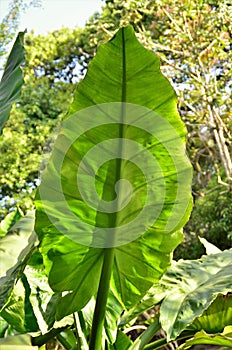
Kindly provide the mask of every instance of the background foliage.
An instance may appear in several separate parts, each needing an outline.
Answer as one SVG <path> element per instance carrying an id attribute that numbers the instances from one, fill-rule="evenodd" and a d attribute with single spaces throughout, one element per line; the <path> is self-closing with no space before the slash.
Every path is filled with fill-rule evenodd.
<path id="1" fill-rule="evenodd" d="M 18 204 L 24 211 L 32 206 L 31 199 L 38 181 L 42 155 L 50 151 L 50 133 L 55 130 L 62 115 L 67 112 L 75 86 L 85 73 L 88 63 L 96 53 L 97 45 L 108 40 L 120 25 L 131 23 L 135 28 L 141 42 L 160 56 L 163 73 L 172 81 L 179 99 L 179 109 L 188 129 L 187 146 L 188 154 L 194 167 L 193 194 L 195 198 L 195 207 L 191 219 L 185 228 L 186 234 L 184 245 L 176 250 L 176 257 L 181 257 L 196 240 L 198 234 L 203 235 L 223 249 L 231 247 L 231 213 L 227 208 L 231 208 L 231 137 L 232 127 L 230 110 L 231 100 L 231 57 L 232 53 L 231 42 L 231 7 L 228 1 L 209 0 L 205 1 L 179 1 L 169 0 L 143 1 L 133 0 L 127 1 L 113 0 L 103 2 L 102 11 L 91 17 L 84 29 L 63 29 L 44 36 L 31 33 L 27 35 L 25 43 L 26 54 L 25 83 L 20 100 L 12 110 L 11 116 L 0 142 L 3 168 L 0 193 L 2 218 Z M 0 30 L 2 48 L 12 39 L 5 32 L 15 33 L 20 9 L 26 2 L 14 0 L 9 13 L 2 22 Z M 202 252 L 200 246 L 196 245 L 191 257 L 199 257 Z"/>

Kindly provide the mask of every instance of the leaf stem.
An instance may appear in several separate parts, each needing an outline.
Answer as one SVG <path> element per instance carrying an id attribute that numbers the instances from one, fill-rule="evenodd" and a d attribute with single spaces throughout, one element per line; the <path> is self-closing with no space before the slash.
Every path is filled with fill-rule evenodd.
<path id="1" fill-rule="evenodd" d="M 146 345 L 144 348 L 144 350 L 151 350 L 156 349 L 163 348 L 163 346 L 168 344 L 166 338 L 163 338 L 159 339 L 151 343 Z"/>
<path id="2" fill-rule="evenodd" d="M 178 341 L 191 338 L 197 332 L 191 331 L 184 331 L 180 336 L 173 340 L 168 342 L 166 338 L 159 339 L 153 342 L 146 345 L 145 346 L 143 349 L 146 350 L 160 349 L 164 347 L 163 346 L 168 344 L 174 341 Z"/>
<path id="3" fill-rule="evenodd" d="M 74 325 L 76 333 L 77 346 L 78 350 L 82 349 L 81 348 L 81 343 L 80 336 L 78 331 L 77 322 L 75 315 L 75 313 L 73 313 Z"/>
<path id="4" fill-rule="evenodd" d="M 40 346 L 39 347 L 45 344 L 51 339 L 58 336 L 61 332 L 67 328 L 68 327 L 64 327 L 60 328 L 53 328 L 48 332 L 46 334 L 42 334 L 31 338 L 32 345 L 36 346 Z"/>
<path id="5" fill-rule="evenodd" d="M 77 312 L 73 314 L 75 327 L 77 336 L 76 335 L 77 343 L 77 349 L 80 350 L 88 350 L 88 346 L 84 332 L 84 327 L 83 329 L 80 320 L 79 315 L 82 315 L 81 312 Z"/>
<path id="6" fill-rule="evenodd" d="M 107 301 L 110 283 L 111 274 L 113 265 L 114 257 L 114 248 L 105 248 L 104 253 L 104 259 L 101 274 L 97 297 L 94 313 L 91 334 L 90 339 L 89 350 L 102 350 L 102 335 L 104 323 L 106 308 Z"/>
<path id="7" fill-rule="evenodd" d="M 100 281 L 98 290 L 96 303 L 94 313 L 91 333 L 90 338 L 90 343 L 89 350 L 102 350 L 102 335 L 104 323 L 106 308 L 107 300 L 110 284 L 110 280 L 113 266 L 114 258 L 114 252 L 113 245 L 114 237 L 110 237 L 111 244 L 110 245 L 111 248 L 105 248 L 104 253 L 104 258 Z M 124 28 L 122 28 L 122 89 L 121 102 L 125 102 L 126 102 L 126 56 L 125 41 Z M 121 179 L 121 166 L 123 155 L 123 143 L 119 142 L 119 156 L 117 160 L 117 164 L 115 178 L 115 183 Z M 122 103 L 121 112 L 121 124 L 119 134 L 121 140 L 124 136 L 124 126 L 123 122 L 125 118 L 125 105 Z M 112 227 L 118 227 L 117 218 L 117 214 L 113 220 Z"/>
<path id="8" fill-rule="evenodd" d="M 61 334 L 58 334 L 57 337 L 57 339 L 63 347 L 67 350 L 72 350 L 72 347 L 67 341 Z"/>
<path id="9" fill-rule="evenodd" d="M 129 349 L 130 350 L 140 350 L 145 349 L 147 344 L 154 336 L 161 327 L 159 320 L 159 319 L 158 315 L 157 317 L 153 323 L 143 332 L 141 336 L 140 335 Z"/>

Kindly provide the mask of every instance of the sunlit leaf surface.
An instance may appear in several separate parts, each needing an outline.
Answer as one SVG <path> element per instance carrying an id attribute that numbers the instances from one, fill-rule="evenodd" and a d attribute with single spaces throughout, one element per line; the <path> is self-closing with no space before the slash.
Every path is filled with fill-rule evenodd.
<path id="1" fill-rule="evenodd" d="M 85 78 L 78 86 L 73 103 L 64 121 L 56 141 L 51 159 L 42 177 L 42 181 L 37 197 L 36 231 L 41 241 L 41 247 L 49 277 L 49 281 L 53 290 L 65 292 L 57 311 L 58 319 L 83 307 L 97 291 L 102 265 L 104 248 L 114 247 L 114 263 L 111 284 L 112 291 L 127 309 L 137 303 L 149 288 L 159 279 L 170 264 L 170 255 L 182 238 L 182 234 L 180 230 L 188 218 L 191 207 L 191 165 L 186 157 L 184 144 L 186 131 L 177 111 L 175 93 L 168 81 L 160 72 L 159 61 L 153 52 L 147 50 L 138 42 L 131 26 L 120 29 L 112 40 L 100 47 L 88 70 Z"/>
<path id="2" fill-rule="evenodd" d="M 228 324 L 231 312 L 227 311 L 227 307 L 223 308 L 223 302 L 215 301 L 215 305 L 204 314 L 204 312 L 216 298 L 220 294 L 226 294 L 232 291 L 232 283 L 231 285 L 232 275 L 231 265 L 232 259 L 232 249 L 215 254 L 204 256 L 198 260 L 190 260 L 180 261 L 172 266 L 165 274 L 161 282 L 170 290 L 162 304 L 160 312 L 160 317 L 162 326 L 167 333 L 168 340 L 174 339 L 188 326 L 195 320 L 194 329 L 200 329 L 204 324 L 204 329 L 209 332 L 220 331 Z M 217 316 L 215 321 L 214 312 Z M 199 319 L 196 318 L 203 314 Z"/>

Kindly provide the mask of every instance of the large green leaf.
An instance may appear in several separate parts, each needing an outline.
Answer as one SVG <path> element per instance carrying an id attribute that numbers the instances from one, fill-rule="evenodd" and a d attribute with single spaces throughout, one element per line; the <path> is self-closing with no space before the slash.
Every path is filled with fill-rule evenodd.
<path id="1" fill-rule="evenodd" d="M 114 261 L 111 288 L 118 299 L 128 308 L 137 303 L 149 288 L 159 279 L 170 264 L 170 254 L 182 238 L 181 228 L 188 219 L 191 206 L 191 166 L 185 155 L 184 145 L 186 130 L 179 117 L 176 106 L 176 95 L 168 81 L 161 73 L 158 58 L 139 43 L 131 27 L 125 27 L 120 29 L 111 41 L 101 46 L 90 65 L 85 78 L 79 85 L 69 112 L 64 121 L 54 146 L 53 154 L 43 175 L 36 202 L 36 231 L 41 241 L 41 247 L 49 277 L 50 286 L 56 291 L 68 292 L 60 302 L 56 317 L 61 318 L 67 314 L 82 308 L 97 291 L 103 260 L 105 248 L 114 247 Z"/>
<path id="2" fill-rule="evenodd" d="M 4 124 L 9 117 L 10 110 L 13 102 L 14 102 L 18 99 L 23 83 L 23 77 L 22 72 L 20 68 L 24 61 L 24 51 L 23 44 L 24 32 L 20 32 L 17 37 L 14 44 L 8 59 L 6 65 L 0 84 L 0 134 Z"/>
<path id="3" fill-rule="evenodd" d="M 232 259 L 232 249 L 215 254 L 204 256 L 198 260 L 190 260 L 180 261 L 172 266 L 165 274 L 162 279 L 161 283 L 166 286 L 169 292 L 162 303 L 160 313 L 160 318 L 162 326 L 166 332 L 168 341 L 175 339 L 186 327 L 192 324 L 195 319 L 203 314 L 203 313 L 216 298 L 220 294 L 225 294 L 232 291 L 232 283 L 231 285 L 232 275 L 231 265 Z M 211 320 L 216 328 L 217 323 L 224 320 L 227 323 L 219 327 L 218 332 L 228 324 L 225 317 L 223 320 L 219 312 L 217 322 Z M 204 317 L 197 320 L 195 325 L 201 321 L 203 322 Z M 205 330 L 210 330 L 209 328 Z"/>

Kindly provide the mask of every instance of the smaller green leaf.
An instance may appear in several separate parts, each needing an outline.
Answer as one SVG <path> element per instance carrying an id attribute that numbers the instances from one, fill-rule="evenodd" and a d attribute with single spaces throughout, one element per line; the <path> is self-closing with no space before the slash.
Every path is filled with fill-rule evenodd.
<path id="1" fill-rule="evenodd" d="M 130 350 L 140 350 L 144 349 L 144 345 L 145 347 L 149 342 L 160 329 L 161 327 L 159 319 L 159 315 L 157 314 L 155 317 L 154 322 L 152 322 L 146 330 L 137 338 L 133 344 L 129 349 Z"/>
<path id="2" fill-rule="evenodd" d="M 22 212 L 17 208 L 17 209 L 12 212 L 11 212 L 1 221 L 0 226 L 0 237 L 5 236 L 5 235 L 17 221 L 19 221 L 23 216 Z"/>
<path id="3" fill-rule="evenodd" d="M 46 308 L 44 313 L 43 314 L 44 319 L 46 322 L 48 326 L 48 330 L 49 329 L 54 325 L 56 318 L 55 318 L 57 306 L 61 298 L 61 293 L 54 293 L 51 297 L 47 303 L 47 301 L 45 302 Z M 65 322 L 66 318 L 63 318 L 59 323 L 58 321 L 59 325 L 55 328 L 63 327 L 64 325 L 61 321 Z M 45 292 L 44 294 L 44 290 L 40 290 L 41 294 L 41 295 L 48 294 Z M 46 287 L 50 289 L 48 283 Z"/>
<path id="4" fill-rule="evenodd" d="M 223 331 L 224 327 L 232 324 L 232 294 L 225 295 L 219 295 L 204 313 L 193 322 L 188 328 L 188 329 L 200 331 L 202 329 L 208 333 L 218 333 Z"/>
<path id="5" fill-rule="evenodd" d="M 2 262 L 1 260 L 0 281 L 0 309 L 2 308 L 7 300 L 14 285 L 17 280 L 22 274 L 25 267 L 32 253 L 35 248 L 37 237 L 33 230 L 34 226 L 34 212 L 30 212 L 12 227 L 10 232 L 0 240 L 0 247 Z"/>
<path id="6" fill-rule="evenodd" d="M 109 345 L 109 349 L 112 350 L 128 350 L 132 344 L 132 342 L 127 335 L 120 331 L 118 331 L 116 341 L 113 345 Z"/>
<path id="7" fill-rule="evenodd" d="M 145 311 L 150 309 L 162 301 L 167 294 L 168 293 L 168 289 L 167 289 L 159 283 L 155 283 L 149 290 L 143 298 L 133 307 L 124 313 L 122 317 L 120 318 L 119 327 L 123 327 L 135 319 Z"/>
<path id="8" fill-rule="evenodd" d="M 31 336 L 28 334 L 22 334 L 24 335 L 19 335 L 11 336 L 4 338 L 0 339 L 0 348 L 4 349 L 5 350 L 35 350 L 39 348 L 36 346 L 32 346 L 31 343 Z"/>
<path id="9" fill-rule="evenodd" d="M 55 296 L 53 292 L 49 287 L 46 274 L 43 269 L 43 265 L 39 264 L 37 268 L 27 265 L 21 278 L 14 287 L 10 297 L 8 301 L 1 312 L 1 316 L 16 330 L 21 333 L 30 332 L 34 332 L 39 330 L 44 333 L 53 326 L 55 319 L 56 303 L 54 303 Z"/>
<path id="10" fill-rule="evenodd" d="M 231 291 L 232 287 L 231 283 L 232 277 L 231 263 L 232 259 L 232 249 L 215 254 L 204 256 L 198 260 L 190 260 L 180 261 L 172 266 L 165 274 L 160 282 L 170 290 L 161 306 L 160 313 L 160 320 L 163 328 L 166 332 L 168 341 L 175 339 L 178 335 L 198 317 L 203 313 L 216 298 L 220 294 L 225 294 Z"/>
<path id="11" fill-rule="evenodd" d="M 9 117 L 10 110 L 13 102 L 15 102 L 19 96 L 23 82 L 23 77 L 22 72 L 20 68 L 24 61 L 24 55 L 23 40 L 25 32 L 20 32 L 17 37 L 14 44 L 8 59 L 6 65 L 0 84 L 0 134 L 5 123 Z"/>
<path id="12" fill-rule="evenodd" d="M 14 290 L 5 306 L 2 310 L 0 314 L 8 323 L 10 325 L 19 333 L 23 333 L 27 332 L 24 325 L 24 321 L 25 317 L 24 309 L 25 289 L 24 291 L 23 285 L 21 281 L 18 281 L 18 282 L 14 288 Z"/>
<path id="13" fill-rule="evenodd" d="M 42 268 L 40 264 L 37 268 L 31 266 L 27 266 L 24 272 L 30 287 L 30 291 L 29 300 L 33 309 L 33 312 L 36 318 L 40 331 L 44 334 L 51 330 L 51 328 L 60 328 L 65 327 L 73 324 L 73 317 L 67 317 L 63 318 L 60 322 L 56 322 L 55 318 L 57 306 L 61 298 L 61 293 L 54 293 L 49 286 L 47 277 L 43 268 Z M 31 327 L 31 323 L 28 319 L 28 315 L 27 314 L 24 322 L 29 324 Z M 32 329 L 29 330 L 32 332 Z"/>
<path id="14" fill-rule="evenodd" d="M 53 325 L 55 321 L 54 316 L 54 310 L 52 315 L 52 309 L 49 309 L 49 311 L 46 315 L 46 308 L 52 297 L 54 293 L 49 287 L 47 277 L 43 269 L 37 269 L 30 266 L 27 266 L 24 272 L 28 282 L 30 290 L 30 294 L 29 299 L 33 309 L 33 311 L 41 332 L 44 333 L 48 331 L 49 327 Z M 51 321 L 48 327 L 48 324 L 47 320 Z M 25 319 L 25 323 L 29 320 Z M 32 332 L 32 330 L 29 331 Z"/>
<path id="15" fill-rule="evenodd" d="M 24 282 L 18 281 L 8 301 L 3 309 L 0 314 L 8 323 L 15 330 L 20 333 L 31 332 L 35 332 L 39 330 L 39 328 L 29 299 L 30 293 L 30 288 L 25 276 L 24 277 Z"/>
<path id="16" fill-rule="evenodd" d="M 189 349 L 191 346 L 199 344 L 208 344 L 229 347 L 227 348 L 232 348 L 232 326 L 228 326 L 224 329 L 223 333 L 215 334 L 216 335 L 211 334 L 207 334 L 204 330 L 197 332 L 193 338 L 188 340 L 178 348 L 178 350 L 182 350 Z"/>
<path id="17" fill-rule="evenodd" d="M 11 335 L 8 333 L 9 325 L 0 315 L 0 338 L 4 338 L 6 334 L 7 334 Z"/>

